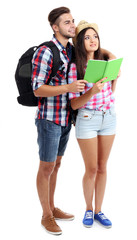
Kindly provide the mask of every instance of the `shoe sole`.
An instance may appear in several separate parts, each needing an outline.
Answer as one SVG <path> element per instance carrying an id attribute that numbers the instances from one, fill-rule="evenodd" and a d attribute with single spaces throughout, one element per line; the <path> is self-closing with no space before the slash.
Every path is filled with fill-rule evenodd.
<path id="1" fill-rule="evenodd" d="M 100 225 L 107 229 L 111 228 L 112 226 L 113 225 L 107 226 L 106 226 L 100 223 L 98 220 L 94 219 L 94 221 L 95 221 Z"/>
<path id="2" fill-rule="evenodd" d="M 61 235 L 62 234 L 62 230 L 61 232 L 53 232 L 49 231 L 42 225 L 41 225 L 44 230 L 48 233 L 54 235 Z"/>
<path id="3" fill-rule="evenodd" d="M 74 220 L 74 216 L 73 218 L 63 219 L 65 218 L 55 218 L 55 220 L 66 221 L 70 221 Z"/>
<path id="4" fill-rule="evenodd" d="M 87 225 L 83 224 L 83 226 L 87 228 L 91 228 L 93 225 L 94 224 L 90 225 Z"/>

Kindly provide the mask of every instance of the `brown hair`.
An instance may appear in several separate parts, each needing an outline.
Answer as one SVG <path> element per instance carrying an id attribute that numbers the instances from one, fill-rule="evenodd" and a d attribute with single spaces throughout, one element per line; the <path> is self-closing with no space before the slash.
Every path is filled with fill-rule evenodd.
<path id="1" fill-rule="evenodd" d="M 70 13 L 70 9 L 66 7 L 58 7 L 60 8 L 56 8 L 51 11 L 48 16 L 48 20 L 51 26 L 54 24 L 55 24 L 56 20 L 63 14 L 68 13 Z"/>
<path id="2" fill-rule="evenodd" d="M 83 79 L 84 77 L 85 69 L 87 61 L 87 53 L 85 48 L 84 41 L 85 32 L 89 29 L 93 29 L 96 33 L 98 37 L 99 42 L 99 46 L 97 50 L 95 51 L 94 55 L 94 59 L 103 60 L 104 58 L 103 54 L 101 53 L 100 42 L 99 36 L 95 29 L 90 27 L 83 29 L 78 35 L 76 41 L 76 45 L 75 49 L 76 53 L 76 61 L 77 69 L 79 76 L 80 79 Z"/>

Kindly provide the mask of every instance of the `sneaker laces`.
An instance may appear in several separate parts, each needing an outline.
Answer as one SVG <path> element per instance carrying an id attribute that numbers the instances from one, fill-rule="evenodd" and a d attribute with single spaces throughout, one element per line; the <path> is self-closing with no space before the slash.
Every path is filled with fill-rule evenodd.
<path id="1" fill-rule="evenodd" d="M 55 208 L 54 211 L 57 211 L 62 214 L 63 212 L 63 214 L 67 214 L 68 213 L 64 212 L 58 208 Z"/>
<path id="2" fill-rule="evenodd" d="M 107 220 L 107 217 L 102 213 L 98 213 L 99 217 L 103 220 Z"/>
<path id="3" fill-rule="evenodd" d="M 57 224 L 55 220 L 54 216 L 52 217 L 51 217 L 50 221 L 52 225 L 53 226 L 57 225 Z"/>
<path id="4" fill-rule="evenodd" d="M 58 226 L 55 220 L 54 216 L 49 218 L 49 222 L 48 222 L 47 226 Z M 43 220 L 44 220 L 44 219 L 43 218 Z"/>
<path id="5" fill-rule="evenodd" d="M 93 218 L 93 212 L 86 212 L 86 214 L 85 219 L 89 219 Z"/>

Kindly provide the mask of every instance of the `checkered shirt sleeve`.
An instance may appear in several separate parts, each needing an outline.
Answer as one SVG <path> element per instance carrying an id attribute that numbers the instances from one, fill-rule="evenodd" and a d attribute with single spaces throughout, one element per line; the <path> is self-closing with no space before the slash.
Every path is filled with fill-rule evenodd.
<path id="1" fill-rule="evenodd" d="M 33 90 L 36 90 L 43 85 L 46 84 L 50 76 L 51 72 L 51 70 L 53 62 L 53 55 L 51 51 L 48 47 L 44 46 L 43 46 L 36 50 L 36 51 L 33 56 L 32 63 L 32 84 Z"/>
<path id="2" fill-rule="evenodd" d="M 77 81 L 77 75 L 76 64 L 72 63 L 70 66 L 70 70 L 68 74 L 68 82 L 69 84 L 75 82 L 73 81 Z M 78 93 L 70 92 L 69 94 L 69 98 L 70 100 L 80 96 L 80 93 L 76 92 Z"/>

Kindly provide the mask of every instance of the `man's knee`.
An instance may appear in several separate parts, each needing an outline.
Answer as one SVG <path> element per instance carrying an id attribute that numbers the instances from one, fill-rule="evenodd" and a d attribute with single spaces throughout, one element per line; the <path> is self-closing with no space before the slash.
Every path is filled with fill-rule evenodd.
<path id="1" fill-rule="evenodd" d="M 55 164 L 55 162 L 46 162 L 40 161 L 39 171 L 39 175 L 40 173 L 43 177 L 47 178 L 50 177 L 50 176 L 54 170 Z"/>
<path id="2" fill-rule="evenodd" d="M 61 165 L 61 162 L 62 156 L 58 156 L 55 164 L 54 171 L 58 171 Z"/>

